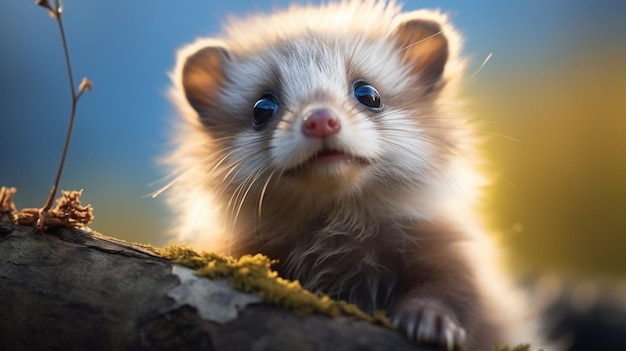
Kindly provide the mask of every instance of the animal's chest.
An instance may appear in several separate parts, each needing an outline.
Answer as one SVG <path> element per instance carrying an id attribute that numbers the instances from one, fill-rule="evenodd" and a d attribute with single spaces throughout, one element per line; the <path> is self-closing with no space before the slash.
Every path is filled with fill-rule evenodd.
<path id="1" fill-rule="evenodd" d="M 277 251 L 275 257 L 279 259 L 277 269 L 281 275 L 287 278 L 297 280 L 306 288 L 313 291 L 320 291 L 334 298 L 348 301 L 371 313 L 378 309 L 385 309 L 395 304 L 397 297 L 404 289 L 410 253 L 410 249 L 395 237 L 387 237 L 382 233 L 377 233 L 365 238 L 360 238 L 343 233 L 326 234 L 295 240 L 292 244 Z"/>

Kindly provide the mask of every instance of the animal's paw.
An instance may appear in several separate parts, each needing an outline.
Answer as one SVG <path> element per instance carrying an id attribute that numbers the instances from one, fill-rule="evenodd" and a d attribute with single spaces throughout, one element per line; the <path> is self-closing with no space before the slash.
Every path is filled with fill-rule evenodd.
<path id="1" fill-rule="evenodd" d="M 459 350 L 464 348 L 466 340 L 466 332 L 459 324 L 455 316 L 444 306 L 440 303 L 434 300 L 415 300 L 407 301 L 399 306 L 397 310 L 392 315 L 392 323 L 412 341 L 429 345 L 433 345 L 441 349 L 450 350 Z"/>

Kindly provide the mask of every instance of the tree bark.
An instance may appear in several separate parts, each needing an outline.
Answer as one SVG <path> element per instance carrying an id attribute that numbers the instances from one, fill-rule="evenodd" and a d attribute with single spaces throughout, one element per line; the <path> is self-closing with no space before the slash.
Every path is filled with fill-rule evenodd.
<path id="1" fill-rule="evenodd" d="M 32 228 L 0 224 L 0 350 L 272 350 L 417 350 L 401 334 L 372 324 L 343 317 L 334 318 L 321 315 L 300 317 L 287 310 L 262 303 L 256 296 L 236 291 L 225 282 L 196 277 L 189 270 L 173 264 L 147 249 L 92 232 L 63 228 L 36 234 Z"/>

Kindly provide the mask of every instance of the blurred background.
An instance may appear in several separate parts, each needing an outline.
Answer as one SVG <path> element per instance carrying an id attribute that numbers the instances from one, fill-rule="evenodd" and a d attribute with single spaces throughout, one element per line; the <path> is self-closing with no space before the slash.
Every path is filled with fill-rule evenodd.
<path id="1" fill-rule="evenodd" d="M 450 13 L 453 22 L 466 37 L 465 53 L 472 58 L 464 91 L 467 112 L 477 119 L 493 183 L 481 208 L 491 228 L 511 254 L 511 264 L 520 271 L 541 271 L 600 277 L 626 277 L 626 2 L 603 0 L 505 1 L 457 1 L 404 1 L 405 9 L 438 8 Z M 176 49 L 200 36 L 216 35 L 226 17 L 285 7 L 288 1 L 279 0 L 265 1 L 90 1 L 64 0 L 64 20 L 77 85 L 83 75 L 92 79 L 95 89 L 81 98 L 61 189 L 85 189 L 82 200 L 95 206 L 94 229 L 115 237 L 157 245 L 167 244 L 166 228 L 169 214 L 162 198 L 153 199 L 148 195 L 166 183 L 162 179 L 165 174 L 156 161 L 167 149 L 167 132 L 174 112 L 165 95 L 169 82 L 167 73 L 173 66 Z M 0 185 L 17 186 L 15 201 L 19 207 L 37 207 L 43 205 L 53 181 L 62 148 L 70 107 L 70 96 L 60 38 L 55 22 L 31 0 L 0 1 Z M 479 73 L 472 75 L 492 52 L 493 56 Z"/>

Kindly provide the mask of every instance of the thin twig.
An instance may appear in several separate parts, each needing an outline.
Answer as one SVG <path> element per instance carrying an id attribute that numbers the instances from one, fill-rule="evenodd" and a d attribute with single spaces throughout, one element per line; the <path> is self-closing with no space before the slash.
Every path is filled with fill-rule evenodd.
<path id="1" fill-rule="evenodd" d="M 55 0 L 56 9 L 52 9 L 51 7 L 47 7 L 52 13 L 58 25 L 61 36 L 69 80 L 70 88 L 72 99 L 71 109 L 69 122 L 61 158 L 55 180 L 47 200 L 40 212 L 47 212 L 51 207 L 56 195 L 64 166 L 72 132 L 77 108 L 77 104 L 84 91 L 91 89 L 91 83 L 85 79 L 81 83 L 78 93 L 76 92 L 73 75 L 68 46 L 66 38 L 62 18 L 62 8 L 59 1 Z"/>

